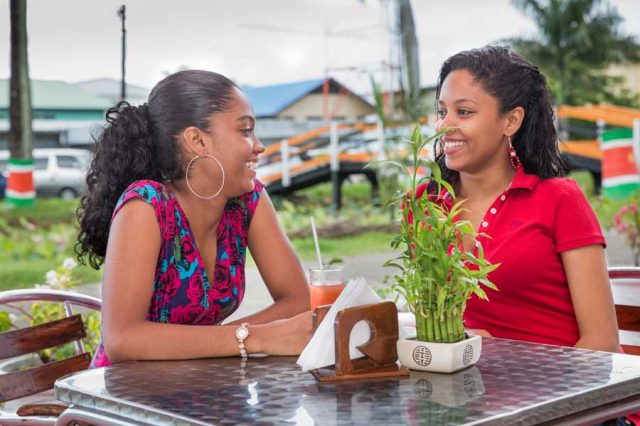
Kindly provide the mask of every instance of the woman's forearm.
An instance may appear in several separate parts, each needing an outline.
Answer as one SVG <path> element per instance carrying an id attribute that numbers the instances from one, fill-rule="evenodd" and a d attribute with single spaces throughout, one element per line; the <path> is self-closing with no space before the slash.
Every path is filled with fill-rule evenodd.
<path id="1" fill-rule="evenodd" d="M 211 326 L 167 324 L 145 321 L 136 324 L 132 324 L 117 330 L 105 331 L 104 340 L 105 348 L 110 361 L 114 363 L 135 360 L 168 360 L 231 356 L 239 355 L 239 348 L 237 339 L 235 335 L 236 326 Z M 262 352 L 260 326 L 251 328 L 251 336 L 246 342 L 248 352 Z"/>
<path id="2" fill-rule="evenodd" d="M 607 335 L 597 334 L 595 335 L 583 335 L 576 343 L 574 347 L 578 348 L 602 351 L 619 353 L 622 352 L 619 342 L 618 337 L 613 335 L 609 336 Z"/>
<path id="3" fill-rule="evenodd" d="M 165 360 L 233 356 L 240 355 L 239 342 L 235 335 L 237 325 L 218 326 L 176 325 L 142 321 L 125 323 L 118 327 L 113 324 L 105 324 L 104 343 L 110 361 L 115 363 L 133 360 Z M 289 318 L 264 324 L 248 324 L 249 335 L 244 341 L 245 348 L 248 353 L 265 353 L 271 355 L 299 355 L 312 336 L 312 320 L 311 313 L 307 311 Z"/>
<path id="4" fill-rule="evenodd" d="M 272 304 L 264 309 L 246 317 L 236 320 L 224 325 L 234 325 L 246 322 L 250 324 L 263 324 L 280 319 L 289 318 L 306 311 L 310 309 L 310 303 L 308 295 L 291 295 L 277 300 Z"/>

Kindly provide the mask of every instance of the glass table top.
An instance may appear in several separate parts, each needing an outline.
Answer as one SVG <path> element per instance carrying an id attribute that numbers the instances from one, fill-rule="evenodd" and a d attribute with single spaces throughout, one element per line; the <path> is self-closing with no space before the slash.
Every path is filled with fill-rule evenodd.
<path id="1" fill-rule="evenodd" d="M 226 358 L 180 361 L 135 362 L 78 373 L 56 382 L 57 398 L 84 408 L 153 424 L 315 424 L 339 425 L 348 424 L 536 424 L 633 396 L 640 398 L 640 357 L 489 338 L 484 340 L 480 361 L 474 366 L 453 374 L 443 374 L 411 371 L 410 377 L 373 379 L 327 383 L 317 382 L 310 373 L 300 371 L 293 357 L 250 357 L 245 364 L 238 358 Z"/>

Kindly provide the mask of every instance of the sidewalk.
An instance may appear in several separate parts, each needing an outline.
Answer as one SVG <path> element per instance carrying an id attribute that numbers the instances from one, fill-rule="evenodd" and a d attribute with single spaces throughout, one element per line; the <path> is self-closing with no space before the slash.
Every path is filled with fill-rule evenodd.
<path id="1" fill-rule="evenodd" d="M 346 278 L 364 277 L 372 287 L 381 287 L 385 286 L 384 280 L 387 275 L 390 279 L 394 271 L 392 268 L 385 268 L 381 265 L 393 257 L 393 253 L 390 251 L 385 253 L 368 254 L 344 258 L 345 266 L 345 274 Z M 257 269 L 257 268 L 246 268 L 246 288 L 245 297 L 240 307 L 227 321 L 231 321 L 245 316 L 260 310 L 272 304 L 272 299 Z M 633 265 L 633 260 L 632 252 L 625 244 L 621 236 L 613 232 L 605 232 L 608 245 L 606 252 L 608 265 Z M 80 291 L 100 298 L 100 291 L 99 284 L 81 285 Z M 303 262 L 305 269 L 313 265 L 313 261 Z"/>

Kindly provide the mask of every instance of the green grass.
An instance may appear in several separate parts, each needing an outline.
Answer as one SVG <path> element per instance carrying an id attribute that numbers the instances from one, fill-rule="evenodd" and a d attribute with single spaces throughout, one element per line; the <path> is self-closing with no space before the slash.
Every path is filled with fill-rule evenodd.
<path id="1" fill-rule="evenodd" d="M 362 200 L 369 201 L 371 194 L 371 186 L 369 182 L 365 180 L 366 181 L 345 182 L 342 189 L 344 198 L 352 202 L 357 202 Z M 299 194 L 313 200 L 327 199 L 331 199 L 332 195 L 332 183 L 326 183 L 314 186 L 298 192 Z"/>
<path id="2" fill-rule="evenodd" d="M 31 288 L 36 284 L 45 282 L 45 276 L 48 271 L 58 267 L 60 263 L 49 260 L 26 260 L 22 261 L 0 262 L 0 291 L 13 289 L 26 288 Z M 102 272 L 93 270 L 92 268 L 84 266 L 78 266 L 74 271 L 74 276 L 80 279 L 80 283 L 91 283 L 100 282 L 102 278 Z"/>
<path id="3" fill-rule="evenodd" d="M 79 203 L 79 199 L 71 200 L 63 200 L 56 198 L 47 198 L 45 199 L 37 199 L 33 206 L 18 208 L 4 201 L 0 202 L 0 216 L 12 223 L 16 223 L 20 217 L 27 219 L 30 222 L 38 224 L 40 226 L 46 227 L 55 223 L 75 223 L 75 211 Z"/>
<path id="4" fill-rule="evenodd" d="M 323 183 L 296 192 L 292 198 L 285 198 L 278 196 L 273 196 L 274 204 L 277 209 L 281 204 L 284 199 L 291 201 L 295 200 L 296 204 L 300 202 L 307 205 L 320 206 L 330 206 L 332 203 L 332 183 Z M 347 205 L 371 205 L 371 184 L 366 180 L 365 181 L 345 182 L 342 187 L 343 204 Z"/>
<path id="5" fill-rule="evenodd" d="M 390 242 L 394 235 L 390 233 L 381 233 L 377 232 L 336 239 L 323 239 L 320 243 L 323 258 L 327 261 L 351 256 L 390 251 Z M 59 264 L 50 260 L 31 260 L 25 261 L 0 262 L 0 291 L 4 290 L 33 287 L 36 283 L 44 283 L 46 273 L 50 270 L 56 268 Z M 313 241 L 310 237 L 301 239 L 292 239 L 292 244 L 298 256 L 305 261 L 315 259 L 315 250 Z M 82 283 L 91 283 L 100 282 L 102 278 L 102 271 L 96 271 L 87 266 L 78 266 L 75 271 L 77 276 Z M 256 265 L 249 255 L 247 266 L 252 267 Z"/>
<path id="6" fill-rule="evenodd" d="M 19 219 L 23 218 L 41 228 L 47 228 L 54 224 L 67 223 L 65 224 L 76 223 L 75 211 L 80 200 L 63 200 L 56 198 L 48 198 L 44 199 L 37 199 L 34 205 L 22 208 L 14 207 L 11 203 L 0 202 L 0 217 L 13 225 L 18 224 Z M 42 259 L 20 260 L 9 259 L 0 262 L 0 290 L 4 290 L 31 287 L 38 283 L 43 283 L 47 272 L 58 267 L 62 260 Z M 100 281 L 102 274 L 88 267 L 79 266 L 76 270 L 77 275 L 81 282 L 90 283 Z"/>
<path id="7" fill-rule="evenodd" d="M 354 236 L 336 239 L 324 239 L 320 240 L 320 247 L 323 258 L 328 261 L 334 258 L 340 258 L 358 255 L 391 251 L 390 242 L 394 235 L 390 233 L 371 232 Z M 315 259 L 315 249 L 313 239 L 309 238 L 303 239 L 295 239 L 291 241 L 294 248 L 299 257 L 304 260 L 308 260 Z"/>
<path id="8" fill-rule="evenodd" d="M 390 233 L 376 232 L 372 232 L 353 236 L 334 239 L 320 239 L 320 245 L 321 251 L 324 262 L 329 262 L 334 259 L 341 259 L 352 256 L 367 254 L 386 252 L 391 251 L 390 242 L 394 235 Z M 316 255 L 314 243 L 312 238 L 298 238 L 290 240 L 298 257 L 303 261 L 316 260 Z M 255 263 L 248 252 L 247 267 L 254 267 Z"/>

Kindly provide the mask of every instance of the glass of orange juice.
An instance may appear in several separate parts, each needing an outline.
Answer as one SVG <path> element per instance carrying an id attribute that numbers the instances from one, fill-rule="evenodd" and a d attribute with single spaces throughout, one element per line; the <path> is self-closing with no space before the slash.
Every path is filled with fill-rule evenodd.
<path id="1" fill-rule="evenodd" d="M 311 309 L 312 311 L 319 306 L 332 304 L 338 297 L 345 287 L 344 278 L 344 266 L 332 266 L 325 268 L 311 267 L 309 270 L 309 276 L 311 300 Z"/>

